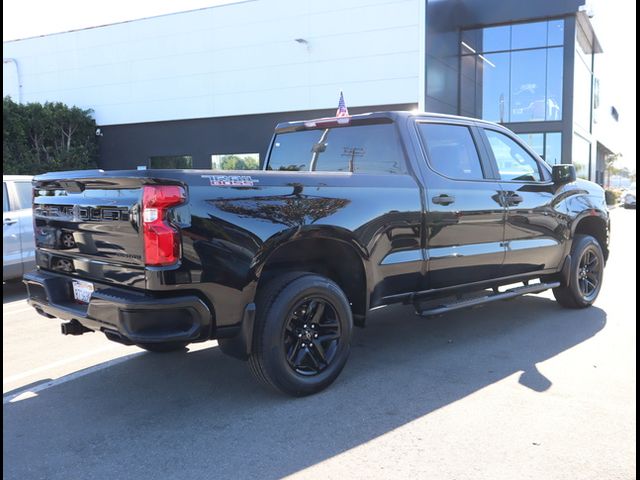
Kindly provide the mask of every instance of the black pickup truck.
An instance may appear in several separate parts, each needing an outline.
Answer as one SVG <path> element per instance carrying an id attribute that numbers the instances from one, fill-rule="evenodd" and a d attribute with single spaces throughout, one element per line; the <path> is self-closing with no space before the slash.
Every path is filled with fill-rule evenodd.
<path id="1" fill-rule="evenodd" d="M 310 395 L 327 387 L 339 375 L 349 355 L 353 326 L 363 326 L 369 310 L 397 302 L 413 304 L 418 315 L 428 316 L 551 288 L 560 305 L 571 308 L 590 307 L 599 293 L 608 252 L 609 220 L 602 187 L 576 178 L 573 165 L 548 166 L 512 132 L 496 124 L 460 117 L 402 112 L 381 112 L 368 114 L 278 124 L 261 171 L 159 170 L 119 171 L 82 171 L 45 174 L 33 179 L 37 270 L 24 276 L 31 305 L 44 316 L 61 318 L 64 335 L 101 330 L 109 339 L 160 353 L 184 348 L 188 343 L 217 339 L 224 353 L 247 360 L 257 379 L 290 395 Z"/>

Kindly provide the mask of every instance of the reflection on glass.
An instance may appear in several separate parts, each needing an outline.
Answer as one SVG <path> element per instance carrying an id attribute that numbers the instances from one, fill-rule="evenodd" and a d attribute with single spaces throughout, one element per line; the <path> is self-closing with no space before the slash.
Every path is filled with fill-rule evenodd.
<path id="1" fill-rule="evenodd" d="M 545 72 L 546 50 L 531 50 L 527 51 L 511 52 L 511 109 L 510 122 L 516 122 L 545 120 L 546 101 L 545 96 Z"/>
<path id="2" fill-rule="evenodd" d="M 563 48 L 564 20 L 545 21 L 462 31 L 461 43 L 462 65 L 460 77 L 461 109 L 463 113 L 498 122 L 557 121 L 562 119 Z"/>
<path id="3" fill-rule="evenodd" d="M 545 47 L 547 42 L 547 21 L 541 22 L 518 24 L 512 25 L 512 34 L 511 49 L 513 50 L 527 48 L 532 48 Z"/>
<path id="4" fill-rule="evenodd" d="M 540 133 L 539 134 L 529 133 L 519 133 L 518 136 L 522 139 L 540 156 L 544 156 L 544 134 Z"/>
<path id="5" fill-rule="evenodd" d="M 574 96 L 573 100 L 574 106 L 574 122 L 589 132 L 591 125 L 591 90 L 592 74 L 589 67 L 585 64 L 582 58 L 578 55 L 575 56 L 574 81 Z"/>
<path id="6" fill-rule="evenodd" d="M 590 143 L 579 135 L 574 134 L 573 148 L 572 151 L 572 162 L 575 167 L 577 177 L 589 180 L 590 151 Z"/>
<path id="7" fill-rule="evenodd" d="M 386 173 L 406 173 L 404 158 L 398 142 L 396 130 L 392 124 L 374 125 L 341 127 L 280 133 L 274 139 L 267 170 L 304 171 L 325 171 L 381 174 Z"/>
<path id="8" fill-rule="evenodd" d="M 505 122 L 509 121 L 508 114 L 509 90 L 509 53 L 500 53 L 483 55 L 483 59 L 479 59 L 477 63 L 480 70 L 481 68 L 482 88 L 482 118 L 492 121 L 501 122 Z"/>
<path id="9" fill-rule="evenodd" d="M 498 27 L 493 27 L 482 29 L 482 44 L 478 46 L 478 52 L 486 52 L 506 50 L 510 50 L 510 34 L 511 26 L 500 26 Z"/>
<path id="10" fill-rule="evenodd" d="M 546 87 L 547 103 L 545 120 L 562 120 L 562 94 L 563 72 L 563 48 L 551 48 L 547 50 L 547 64 Z"/>
<path id="11" fill-rule="evenodd" d="M 483 179 L 483 172 L 474 141 L 469 130 L 466 126 L 446 125 L 424 123 L 419 125 L 420 133 L 427 149 L 429 162 L 432 168 L 443 175 L 450 178 L 466 180 Z"/>
<path id="12" fill-rule="evenodd" d="M 486 129 L 485 132 L 496 161 L 501 179 L 507 181 L 540 181 L 540 174 L 536 160 L 525 150 L 508 136 L 493 130 Z"/>
<path id="13" fill-rule="evenodd" d="M 544 159 L 548 164 L 553 165 L 562 163 L 561 154 L 561 133 L 556 132 L 554 133 L 546 133 L 546 138 Z"/>
<path id="14" fill-rule="evenodd" d="M 564 45 L 564 20 L 560 20 L 552 20 L 548 22 L 548 31 L 547 44 L 550 46 Z"/>

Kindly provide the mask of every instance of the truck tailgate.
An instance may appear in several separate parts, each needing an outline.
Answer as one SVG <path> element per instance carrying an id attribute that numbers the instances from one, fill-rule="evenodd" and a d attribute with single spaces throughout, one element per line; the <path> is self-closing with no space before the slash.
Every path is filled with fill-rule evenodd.
<path id="1" fill-rule="evenodd" d="M 68 180 L 42 180 L 39 176 L 34 182 L 34 228 L 36 240 L 36 262 L 42 268 L 107 283 L 116 283 L 144 288 L 144 246 L 140 212 L 144 178 L 87 178 Z"/>

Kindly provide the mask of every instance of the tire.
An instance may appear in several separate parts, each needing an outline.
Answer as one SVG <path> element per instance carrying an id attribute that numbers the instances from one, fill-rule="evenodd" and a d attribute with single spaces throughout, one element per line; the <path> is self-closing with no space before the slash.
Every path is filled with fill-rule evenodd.
<path id="1" fill-rule="evenodd" d="M 574 309 L 587 308 L 594 303 L 601 289 L 605 262 L 601 247 L 595 238 L 589 235 L 576 235 L 573 240 L 571 251 L 571 261 L 568 286 L 564 285 L 553 289 L 554 297 L 561 306 Z"/>
<path id="2" fill-rule="evenodd" d="M 167 342 L 163 343 L 141 343 L 136 345 L 141 348 L 150 352 L 157 353 L 167 353 L 182 350 L 189 344 L 186 342 Z"/>
<path id="3" fill-rule="evenodd" d="M 256 304 L 256 318 L 253 337 L 252 353 L 249 359 L 249 365 L 252 372 L 259 381 L 283 393 L 293 396 L 305 396 L 319 392 L 329 386 L 340 374 L 349 356 L 353 322 L 350 305 L 345 295 L 337 284 L 327 278 L 312 273 L 292 272 L 274 278 L 258 294 Z"/>

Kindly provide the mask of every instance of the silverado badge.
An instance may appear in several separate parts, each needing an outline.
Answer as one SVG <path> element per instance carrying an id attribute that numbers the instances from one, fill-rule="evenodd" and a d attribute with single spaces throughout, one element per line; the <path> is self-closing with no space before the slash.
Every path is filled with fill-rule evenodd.
<path id="1" fill-rule="evenodd" d="M 209 179 L 210 185 L 215 186 L 252 186 L 260 180 L 254 180 L 251 176 L 245 175 L 203 175 L 200 177 Z"/>

